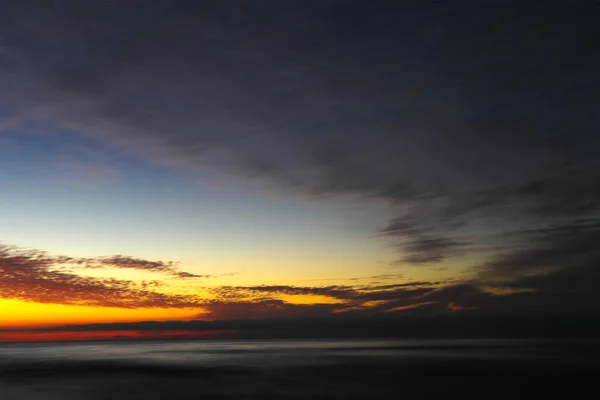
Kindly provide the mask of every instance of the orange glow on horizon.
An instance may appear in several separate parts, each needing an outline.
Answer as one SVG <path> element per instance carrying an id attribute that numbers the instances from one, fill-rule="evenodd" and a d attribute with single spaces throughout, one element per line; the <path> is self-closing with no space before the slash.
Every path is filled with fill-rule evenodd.
<path id="1" fill-rule="evenodd" d="M 20 331 L 0 332 L 0 342 L 48 342 L 71 341 L 121 340 L 144 339 L 148 340 L 157 339 L 196 339 L 208 337 L 223 336 L 228 336 L 238 332 L 234 330 L 209 330 L 201 331 L 179 330 L 151 331 L 147 331 L 127 330 L 123 331 L 108 330 L 106 331 L 60 331 L 48 332 Z"/>
<path id="2" fill-rule="evenodd" d="M 192 320 L 206 311 L 199 309 L 178 309 L 144 308 L 131 309 L 53 304 L 46 304 L 8 299 L 0 299 L 0 328 L 9 328 L 13 329 L 57 326 L 62 325 L 74 325 L 98 323 L 185 320 Z"/>

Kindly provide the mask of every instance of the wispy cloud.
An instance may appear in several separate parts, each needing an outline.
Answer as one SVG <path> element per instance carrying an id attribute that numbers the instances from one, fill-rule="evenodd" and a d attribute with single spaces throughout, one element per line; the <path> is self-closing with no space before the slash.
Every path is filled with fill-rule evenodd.
<path id="1" fill-rule="evenodd" d="M 556 227 L 552 230 L 540 232 L 539 244 L 527 246 L 520 253 L 512 252 L 504 260 L 497 258 L 491 263 L 476 269 L 479 273 L 469 280 L 419 281 L 382 284 L 357 282 L 350 285 L 304 286 L 284 285 L 232 286 L 202 286 L 201 281 L 188 279 L 210 277 L 181 271 L 177 264 L 118 256 L 99 258 L 72 258 L 65 256 L 51 256 L 42 251 L 27 250 L 6 246 L 0 247 L 0 298 L 42 303 L 127 308 L 197 308 L 201 319 L 264 318 L 303 316 L 323 316 L 341 313 L 364 315 L 376 314 L 427 315 L 452 312 L 513 313 L 535 313 L 548 312 L 547 307 L 553 312 L 588 312 L 598 310 L 599 301 L 597 283 L 600 278 L 597 272 L 596 225 Z M 188 284 L 184 294 L 173 292 L 162 279 L 137 281 L 85 275 L 85 271 L 90 268 L 119 269 L 124 268 L 149 272 L 185 280 Z M 572 234 L 573 230 L 582 231 L 575 241 Z M 297 304 L 293 296 L 300 296 L 305 299 Z M 306 302 L 306 296 L 315 298 L 313 303 Z M 588 241 L 581 241 L 582 235 L 587 236 Z M 573 254 L 564 253 L 564 249 L 570 249 Z"/>
<path id="2" fill-rule="evenodd" d="M 76 259 L 68 257 L 49 256 L 45 252 L 33 250 L 23 250 L 3 245 L 0 249 L 0 298 L 16 299 L 44 303 L 130 308 L 151 307 L 198 307 L 201 302 L 196 296 L 161 293 L 155 289 L 161 286 L 160 281 L 134 281 L 111 278 L 92 277 L 74 272 L 70 267 L 77 266 L 99 268 L 133 268 L 156 272 L 166 273 L 185 278 L 187 273 L 175 270 L 172 265 L 121 257 L 107 259 L 106 263 L 100 259 Z"/>
<path id="3" fill-rule="evenodd" d="M 165 274 L 173 276 L 177 278 L 185 279 L 194 278 L 211 278 L 215 275 L 201 275 L 179 270 L 179 262 L 173 262 L 151 261 L 120 255 L 114 255 L 116 256 L 93 258 L 86 258 L 74 259 L 70 262 L 82 267 L 87 268 L 99 269 L 106 268 L 131 269 Z"/>
<path id="4" fill-rule="evenodd" d="M 325 315 L 360 308 L 368 308 L 377 302 L 377 311 L 385 311 L 401 304 L 409 305 L 426 295 L 449 282 L 419 281 L 381 285 L 369 284 L 319 286 L 298 286 L 278 285 L 202 287 L 197 281 L 191 281 L 186 294 L 178 294 L 169 289 L 161 279 L 136 281 L 85 275 L 86 269 L 97 268 L 118 270 L 123 268 L 144 271 L 182 279 L 211 277 L 207 275 L 198 275 L 179 270 L 176 263 L 144 260 L 123 256 L 95 258 L 73 258 L 66 256 L 51 256 L 40 250 L 25 250 L 4 245 L 0 250 L 0 298 L 13 299 L 42 303 L 106 307 L 139 308 L 155 307 L 164 308 L 198 308 L 203 318 L 271 317 L 301 315 Z M 286 296 L 315 296 L 314 304 L 297 304 Z M 324 298 L 330 298 L 323 304 L 318 302 Z"/>
<path id="5" fill-rule="evenodd" d="M 342 285 L 309 287 L 305 286 L 272 285 L 246 286 L 222 286 L 211 289 L 211 293 L 215 296 L 214 300 L 208 301 L 205 308 L 209 314 L 203 317 L 216 318 L 229 318 L 227 312 L 232 312 L 232 315 L 248 318 L 267 317 L 268 310 L 272 310 L 273 316 L 314 315 L 323 315 L 342 312 L 346 313 L 358 310 L 368 313 L 377 313 L 394 311 L 401 306 L 409 306 L 422 303 L 424 298 L 432 303 L 444 302 L 442 308 L 448 299 L 434 295 L 440 287 L 450 284 L 446 282 L 412 282 L 386 285 Z M 293 304 L 291 300 L 287 301 L 281 300 L 282 296 L 298 296 L 317 296 L 318 300 L 324 297 L 333 299 L 335 302 L 308 304 Z"/>

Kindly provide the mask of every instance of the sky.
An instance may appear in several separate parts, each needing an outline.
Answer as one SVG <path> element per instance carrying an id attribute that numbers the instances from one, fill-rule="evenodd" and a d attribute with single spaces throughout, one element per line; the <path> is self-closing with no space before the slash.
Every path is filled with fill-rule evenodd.
<path id="1" fill-rule="evenodd" d="M 508 315 L 534 316 L 597 315 L 599 309 L 600 176 L 598 102 L 600 35 L 598 2 L 454 1 L 195 1 L 173 0 L 106 2 L 7 0 L 0 17 L 0 340 L 56 340 L 129 335 L 202 336 L 246 329 L 257 321 L 316 318 L 320 321 L 419 318 L 474 315 L 492 319 Z"/>

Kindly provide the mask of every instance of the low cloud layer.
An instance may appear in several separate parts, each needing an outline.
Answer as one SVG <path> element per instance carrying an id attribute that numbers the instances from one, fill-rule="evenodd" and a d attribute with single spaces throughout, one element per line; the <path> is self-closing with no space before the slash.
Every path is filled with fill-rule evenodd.
<path id="1" fill-rule="evenodd" d="M 37 303 L 128 308 L 196 308 L 204 310 L 199 317 L 211 319 L 245 317 L 251 318 L 302 315 L 324 315 L 365 307 L 369 308 L 373 302 L 389 303 L 394 305 L 402 299 L 404 305 L 418 301 L 421 295 L 431 292 L 445 282 L 413 282 L 381 285 L 367 284 L 324 286 L 229 286 L 204 287 L 199 281 L 187 279 L 210 276 L 192 274 L 175 268 L 176 263 L 164 263 L 119 256 L 99 258 L 73 258 L 65 256 L 52 256 L 40 250 L 23 250 L 15 247 L 5 246 L 0 248 L 0 298 L 22 300 Z M 86 270 L 103 268 L 110 272 L 122 268 L 135 269 L 180 278 L 187 284 L 186 292 L 197 293 L 183 295 L 174 293 L 162 279 L 135 281 L 86 275 Z M 316 296 L 314 304 L 297 304 L 292 300 L 283 300 L 281 296 Z M 329 298 L 328 304 L 320 304 L 323 298 Z M 378 310 L 385 311 L 391 307 L 380 306 Z"/>
<path id="2" fill-rule="evenodd" d="M 203 311 L 198 318 L 211 319 L 254 318 L 272 318 L 276 317 L 330 315 L 334 313 L 361 310 L 369 312 L 386 312 L 402 306 L 411 306 L 425 302 L 440 302 L 441 309 L 450 301 L 459 298 L 440 298 L 436 293 L 452 284 L 448 282 L 411 282 L 392 284 L 366 284 L 323 286 L 227 286 L 205 287 L 188 280 L 188 291 L 196 294 L 178 294 L 173 292 L 163 280 L 137 281 L 89 276 L 84 273 L 89 268 L 121 268 L 132 268 L 187 278 L 188 273 L 174 270 L 174 264 L 149 261 L 120 256 L 92 259 L 51 256 L 42 251 L 26 250 L 5 246 L 0 249 L 0 298 L 50 304 L 79 305 L 102 307 L 137 308 L 196 308 Z M 293 296 L 314 296 L 315 302 L 307 304 L 294 302 Z M 318 303 L 324 299 L 330 299 L 325 303 Z"/>
<path id="3" fill-rule="evenodd" d="M 201 282 L 189 279 L 186 294 L 177 294 L 162 280 L 140 281 L 93 277 L 85 274 L 86 264 L 82 262 L 82 268 L 73 267 L 76 259 L 66 257 L 52 257 L 41 251 L 28 251 L 6 246 L 0 249 L 0 298 L 50 304 L 128 308 L 196 308 L 199 312 L 197 318 L 207 320 L 232 319 L 253 319 L 299 317 L 323 317 L 341 314 L 349 316 L 438 316 L 464 312 L 485 315 L 564 315 L 581 313 L 591 315 L 599 312 L 600 299 L 597 289 L 598 274 L 596 253 L 577 247 L 572 250 L 586 250 L 568 259 L 579 259 L 581 264 L 566 269 L 549 241 L 548 247 L 538 249 L 532 259 L 546 259 L 547 263 L 535 264 L 529 259 L 531 250 L 524 251 L 520 257 L 527 263 L 520 267 L 517 258 L 480 267 L 474 280 L 419 281 L 381 284 L 376 283 L 364 284 L 316 286 L 274 285 L 242 286 L 202 286 Z M 120 256 L 95 260 L 106 262 L 105 268 L 139 267 L 147 271 L 173 274 L 173 265 Z M 564 230 L 557 228 L 557 240 L 563 240 Z M 294 296 L 301 296 L 303 300 L 297 303 Z M 589 232 L 591 241 L 596 231 Z M 178 271 L 185 278 L 186 272 Z"/>
<path id="4" fill-rule="evenodd" d="M 171 308 L 199 307 L 200 302 L 195 296 L 171 294 L 165 294 L 156 290 L 162 285 L 159 280 L 143 281 L 133 281 L 111 278 L 90 277 L 82 273 L 87 268 L 131 268 L 163 273 L 174 274 L 178 277 L 198 276 L 181 271 L 175 271 L 173 265 L 118 256 L 104 259 L 76 259 L 68 257 L 53 257 L 41 251 L 22 250 L 14 247 L 2 246 L 0 250 L 0 298 L 13 299 L 42 303 L 126 308 L 141 308 L 148 307 Z M 72 269 L 74 265 L 80 269 Z"/>

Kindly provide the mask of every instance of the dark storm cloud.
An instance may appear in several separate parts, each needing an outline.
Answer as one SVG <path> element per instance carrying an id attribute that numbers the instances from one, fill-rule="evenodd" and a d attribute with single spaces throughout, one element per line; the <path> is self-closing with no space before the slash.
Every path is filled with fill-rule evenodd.
<path id="1" fill-rule="evenodd" d="M 115 2 L 65 2 L 8 1 L 0 18 L 3 98 L 5 125 L 26 127 L 40 121 L 99 139 L 186 171 L 221 173 L 266 182 L 274 190 L 289 189 L 317 196 L 353 195 L 388 201 L 398 215 L 379 233 L 397 243 L 404 263 L 430 264 L 467 251 L 493 253 L 476 274 L 478 279 L 486 277 L 520 279 L 529 273 L 547 274 L 578 267 L 581 254 L 574 250 L 588 241 L 590 233 L 576 228 L 558 234 L 553 227 L 597 223 L 600 210 L 600 173 L 597 101 L 600 38 L 597 2 L 548 3 L 512 1 L 460 2 L 232 2 L 155 1 Z M 532 229 L 541 232 L 540 240 L 530 238 Z"/>

